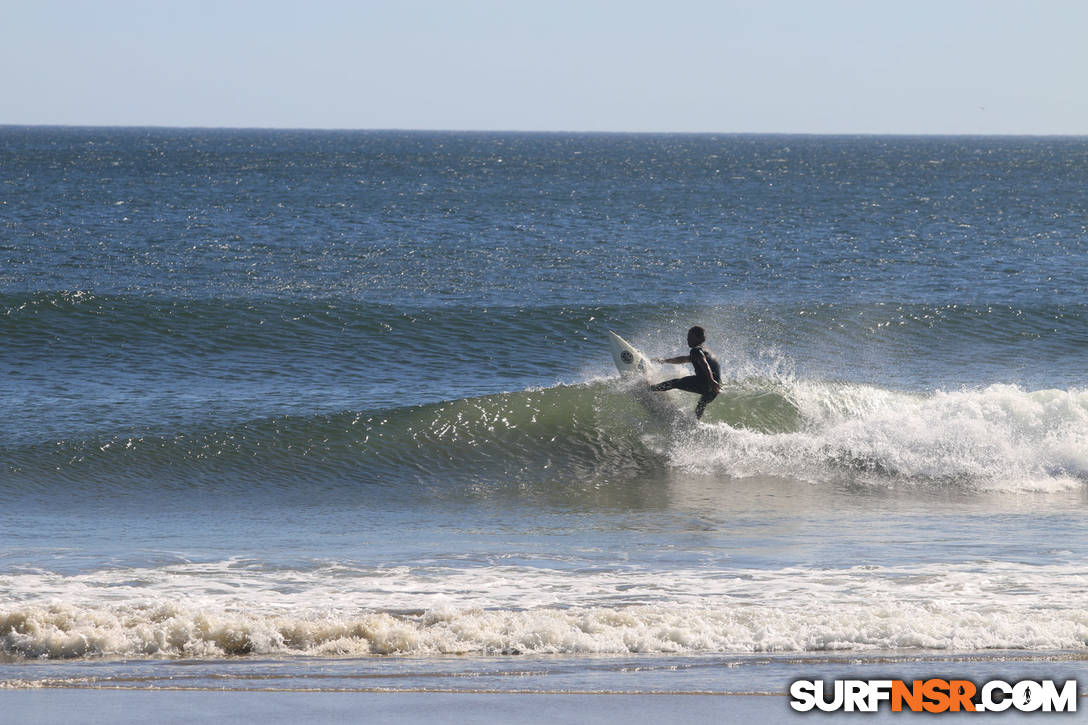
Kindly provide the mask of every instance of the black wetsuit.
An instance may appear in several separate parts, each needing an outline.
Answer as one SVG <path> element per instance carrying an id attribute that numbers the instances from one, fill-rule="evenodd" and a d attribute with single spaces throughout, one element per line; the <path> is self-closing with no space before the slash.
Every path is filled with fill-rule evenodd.
<path id="1" fill-rule="evenodd" d="M 701 418 L 707 404 L 716 398 L 719 393 L 712 388 L 711 381 L 706 378 L 704 367 L 696 362 L 700 357 L 705 360 L 715 380 L 720 383 L 721 379 L 720 364 L 714 355 L 708 350 L 699 345 L 690 349 L 689 357 L 694 367 L 695 375 L 665 381 L 650 388 L 655 391 L 663 391 L 677 389 L 701 395 L 695 411 L 697 417 Z"/>

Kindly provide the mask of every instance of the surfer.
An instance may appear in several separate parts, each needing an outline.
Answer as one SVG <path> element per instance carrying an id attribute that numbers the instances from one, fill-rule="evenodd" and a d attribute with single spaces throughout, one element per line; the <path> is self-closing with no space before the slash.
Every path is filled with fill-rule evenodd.
<path id="1" fill-rule="evenodd" d="M 701 418 L 708 403 L 715 399 L 720 391 L 721 383 L 720 365 L 715 356 L 707 349 L 703 347 L 706 337 L 704 328 L 700 326 L 692 326 L 687 333 L 687 342 L 690 348 L 689 355 L 667 358 L 655 358 L 653 362 L 675 364 L 692 363 L 696 375 L 664 381 L 649 388 L 656 392 L 678 389 L 698 394 L 701 396 L 695 410 L 696 417 Z"/>

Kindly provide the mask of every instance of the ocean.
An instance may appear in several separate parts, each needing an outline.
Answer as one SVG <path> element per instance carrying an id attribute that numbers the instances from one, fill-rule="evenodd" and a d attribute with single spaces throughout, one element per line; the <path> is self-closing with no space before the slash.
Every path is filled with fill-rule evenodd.
<path id="1" fill-rule="evenodd" d="M 1088 138 L 557 134 L 0 127 L 0 688 L 365 692 L 784 694 L 793 679 L 820 675 L 1066 677 L 1088 679 Z M 619 377 L 607 349 L 611 329 L 656 358 L 686 354 L 685 330 L 700 323 L 723 367 L 724 387 L 701 423 L 670 424 L 639 403 L 640 382 Z M 675 391 L 663 395 L 690 417 L 696 396 Z M 687 374 L 682 366 L 662 366 L 655 379 Z"/>

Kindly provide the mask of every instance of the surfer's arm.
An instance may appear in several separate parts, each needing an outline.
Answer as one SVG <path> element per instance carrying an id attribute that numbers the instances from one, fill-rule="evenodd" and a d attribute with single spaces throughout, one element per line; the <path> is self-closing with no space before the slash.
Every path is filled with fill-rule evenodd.
<path id="1" fill-rule="evenodd" d="M 691 362 L 690 356 L 687 355 L 670 358 L 653 358 L 653 362 L 657 363 L 678 364 L 685 364 Z"/>

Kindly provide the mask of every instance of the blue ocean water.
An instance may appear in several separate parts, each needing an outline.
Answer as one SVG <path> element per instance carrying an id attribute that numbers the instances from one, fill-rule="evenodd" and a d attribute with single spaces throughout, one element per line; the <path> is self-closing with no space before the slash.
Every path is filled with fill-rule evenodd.
<path id="1" fill-rule="evenodd" d="M 1088 330 L 1088 139 L 1077 138 L 873 137 L 326 132 L 0 127 L 0 686 L 597 691 L 781 691 L 796 674 L 856 667 L 933 674 L 933 669 L 1081 673 L 1088 658 Z M 701 424 L 670 425 L 645 408 L 611 363 L 606 332 L 615 330 L 655 357 L 683 354 L 686 327 L 702 323 L 725 371 L 725 387 Z M 672 403 L 689 413 L 694 397 L 670 392 Z"/>

